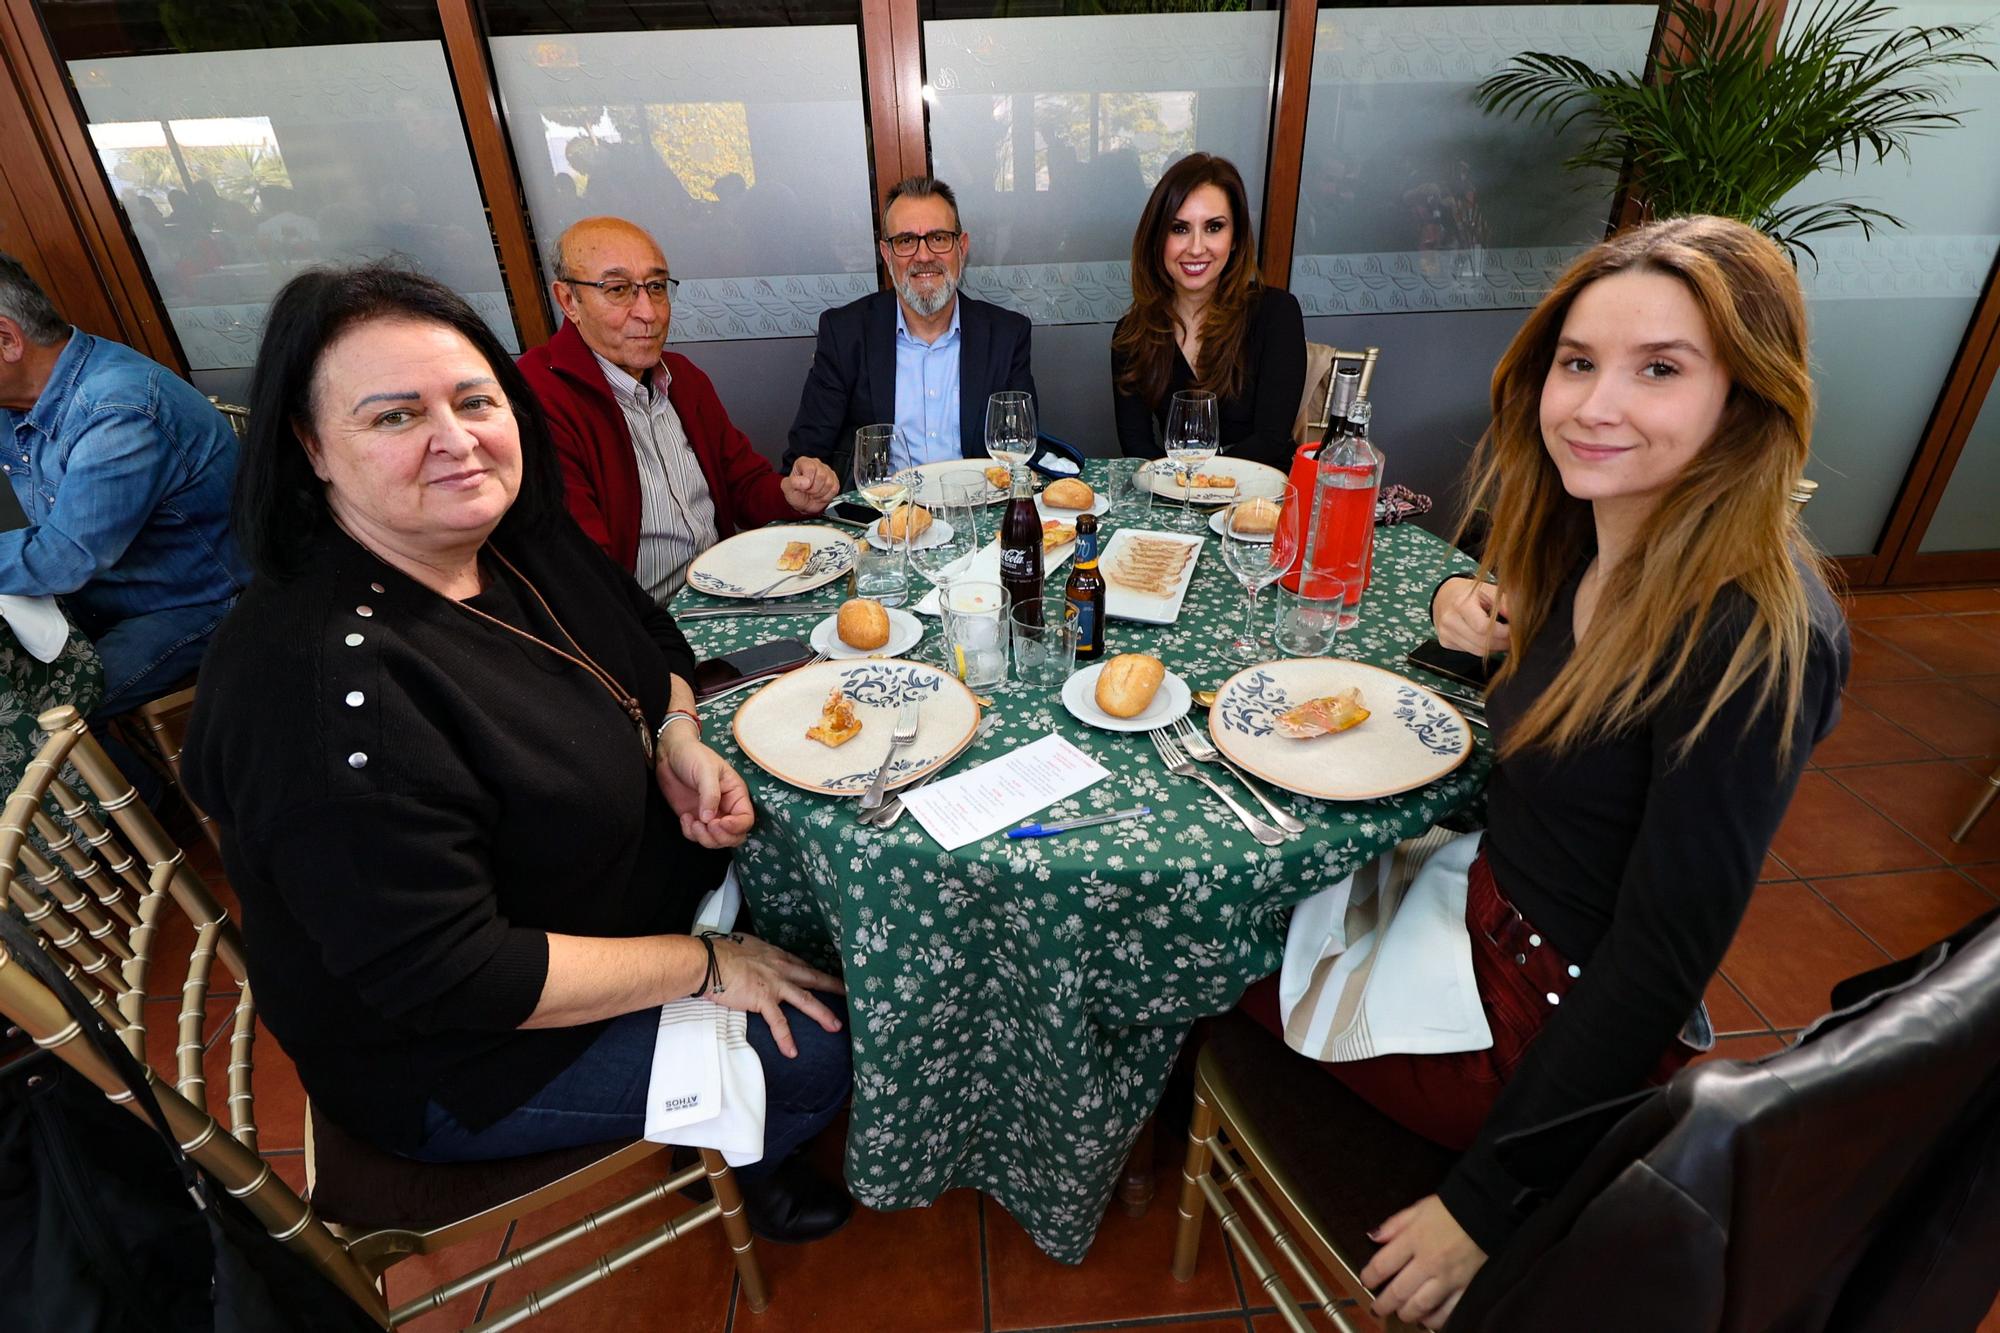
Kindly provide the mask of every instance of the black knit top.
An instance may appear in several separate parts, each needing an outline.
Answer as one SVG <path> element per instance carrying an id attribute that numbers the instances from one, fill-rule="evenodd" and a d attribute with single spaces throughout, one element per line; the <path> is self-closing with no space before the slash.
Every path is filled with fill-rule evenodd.
<path id="1" fill-rule="evenodd" d="M 349 1131 L 391 1150 L 417 1144 L 427 1098 L 475 1130 L 515 1109 L 576 1057 L 603 1026 L 520 1030 L 540 999 L 548 963 L 547 932 L 606 937 L 686 932 L 700 895 L 720 882 L 728 856 L 686 842 L 643 753 L 634 723 L 588 673 L 408 579 L 335 530 L 299 577 L 253 582 L 208 649 L 183 764 L 190 795 L 221 823 L 226 871 L 241 900 L 249 969 L 260 1012 L 318 1106 Z M 671 675 L 692 677 L 692 652 L 671 620 L 564 517 L 550 532 L 505 552 L 590 656 L 639 699 L 651 726 L 667 710 Z M 567 649 L 561 631 L 488 552 L 485 588 L 470 605 Z"/>
<path id="2" fill-rule="evenodd" d="M 1289 474 L 1295 447 L 1291 432 L 1304 394 L 1307 361 L 1302 310 L 1296 298 L 1281 288 L 1260 287 L 1248 313 L 1242 349 L 1246 372 L 1238 394 L 1217 401 L 1221 454 L 1264 463 Z M 1195 371 L 1176 347 L 1168 382 L 1159 404 L 1149 407 L 1140 397 L 1117 390 L 1117 381 L 1124 368 L 1124 358 L 1114 350 L 1112 361 L 1115 422 L 1122 453 L 1128 457 L 1163 457 L 1163 434 L 1173 392 L 1194 388 Z"/>

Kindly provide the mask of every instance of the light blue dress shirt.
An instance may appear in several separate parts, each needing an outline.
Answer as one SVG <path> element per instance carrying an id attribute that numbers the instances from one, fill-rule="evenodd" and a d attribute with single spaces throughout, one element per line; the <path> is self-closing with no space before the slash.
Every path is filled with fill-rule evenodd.
<path id="1" fill-rule="evenodd" d="M 924 343 L 910 332 L 900 300 L 896 308 L 896 372 L 895 421 L 900 433 L 891 451 L 893 465 L 899 469 L 930 462 L 960 458 L 960 338 L 959 305 L 955 299 L 950 326 L 934 343 Z"/>

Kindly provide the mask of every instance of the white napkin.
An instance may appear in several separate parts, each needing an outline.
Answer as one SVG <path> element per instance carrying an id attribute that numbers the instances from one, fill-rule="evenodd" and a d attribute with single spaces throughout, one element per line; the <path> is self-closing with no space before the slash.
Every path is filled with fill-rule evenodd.
<path id="1" fill-rule="evenodd" d="M 720 1150 L 730 1166 L 740 1167 L 762 1159 L 767 1096 L 760 1060 L 747 1041 L 747 1015 L 703 999 L 684 999 L 663 1005 L 649 1081 L 644 1137 L 650 1141 Z M 705 897 L 697 913 L 696 927 L 728 931 L 741 908 L 741 893 L 732 866 L 721 884 Z"/>
<path id="2" fill-rule="evenodd" d="M 1000 582 L 1000 545 L 997 538 L 980 548 L 970 557 L 947 568 L 953 581 L 968 580 Z M 1074 553 L 1076 545 L 1073 541 L 1044 555 L 1044 574 L 1060 568 Z M 913 605 L 912 610 L 927 616 L 938 616 L 940 612 L 939 592 L 934 586 L 931 591 Z"/>
<path id="3" fill-rule="evenodd" d="M 1421 837 L 1399 845 L 1294 909 L 1279 982 L 1279 1002 L 1287 1045 L 1316 1060 L 1339 1062 L 1390 1054 L 1428 1054 L 1488 1049 L 1493 1039 L 1478 996 L 1465 917 L 1468 869 L 1478 850 L 1480 836 L 1433 829 Z"/>
<path id="4" fill-rule="evenodd" d="M 0 618 L 7 622 L 25 650 L 44 663 L 53 662 L 63 649 L 71 631 L 68 623 L 52 597 L 28 597 L 13 595 L 0 595 Z"/>

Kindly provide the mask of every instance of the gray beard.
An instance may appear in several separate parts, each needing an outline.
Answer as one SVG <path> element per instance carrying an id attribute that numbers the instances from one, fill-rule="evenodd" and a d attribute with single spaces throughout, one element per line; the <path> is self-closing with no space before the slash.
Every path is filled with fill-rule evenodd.
<path id="1" fill-rule="evenodd" d="M 907 279 L 897 287 L 898 294 L 905 304 L 919 315 L 928 318 L 944 310 L 954 299 L 958 289 L 958 280 L 947 272 L 942 275 L 942 283 L 929 295 L 922 294 L 912 281 Z"/>

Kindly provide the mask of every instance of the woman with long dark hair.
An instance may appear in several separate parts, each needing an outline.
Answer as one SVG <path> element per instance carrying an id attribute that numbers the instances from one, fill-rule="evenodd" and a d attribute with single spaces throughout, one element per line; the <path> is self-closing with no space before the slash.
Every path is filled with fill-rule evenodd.
<path id="1" fill-rule="evenodd" d="M 1480 574 L 1445 580 L 1431 606 L 1439 640 L 1460 651 L 1507 655 L 1489 690 L 1487 711 L 1499 757 L 1487 790 L 1487 829 L 1458 865 L 1470 970 L 1491 1041 L 1484 1049 L 1337 1060 L 1326 1067 L 1390 1116 L 1463 1154 L 1435 1194 L 1412 1204 L 1373 1232 L 1382 1247 L 1362 1274 L 1383 1314 L 1441 1323 L 1482 1263 L 1522 1222 L 1527 1192 L 1495 1151 L 1500 1138 L 1666 1080 L 1709 1039 L 1702 997 L 1742 919 L 1771 841 L 1814 745 L 1834 727 L 1850 657 L 1847 629 L 1790 497 L 1807 461 L 1813 416 L 1804 306 L 1794 268 L 1772 240 L 1734 220 L 1695 216 L 1654 223 L 1603 242 L 1575 262 L 1525 322 L 1493 375 L 1491 425 L 1478 450 L 1471 504 L 1493 515 Z M 1254 989 L 1245 1007 L 1271 1022 L 1269 984 Z"/>
<path id="2" fill-rule="evenodd" d="M 752 936 L 694 932 L 698 904 L 720 885 L 755 816 L 743 780 L 703 741 L 691 694 L 694 655 L 670 616 L 583 534 L 563 507 L 561 476 L 540 408 L 512 359 L 470 305 L 434 279 L 384 266 L 309 271 L 290 281 L 271 306 L 252 387 L 252 427 L 238 476 L 237 529 L 256 576 L 208 651 L 184 756 L 187 788 L 222 827 L 226 873 L 242 900 L 250 971 L 264 1017 L 322 1113 L 376 1147 L 434 1163 L 512 1157 L 641 1135 L 663 1003 L 693 996 L 748 1014 L 741 1033 L 762 1064 L 768 1094 L 762 1160 L 739 1169 L 752 1224 L 774 1239 L 810 1239 L 842 1224 L 852 1202 L 789 1155 L 837 1113 L 850 1083 L 835 980 Z"/>
<path id="3" fill-rule="evenodd" d="M 1306 355 L 1302 313 L 1295 297 L 1261 282 L 1246 190 L 1240 173 L 1227 159 L 1197 152 L 1178 161 L 1163 174 L 1144 209 L 1134 236 L 1131 266 L 1132 305 L 1118 323 L 1112 342 L 1114 409 L 1121 451 L 1127 456 L 1158 458 L 1164 453 L 1161 434 L 1173 393 L 1190 388 L 1217 395 L 1221 453 L 1289 470 L 1294 447 L 1291 431 L 1304 390 Z"/>

